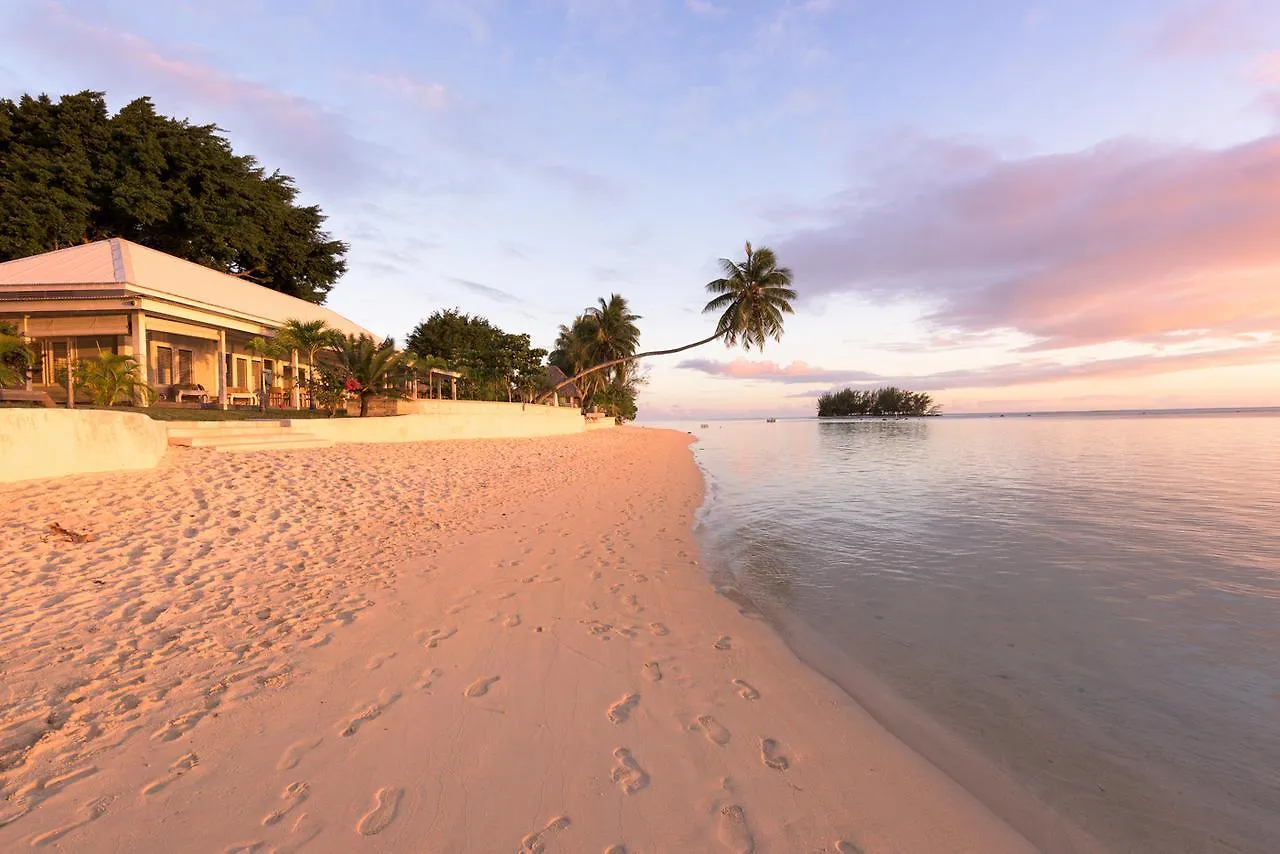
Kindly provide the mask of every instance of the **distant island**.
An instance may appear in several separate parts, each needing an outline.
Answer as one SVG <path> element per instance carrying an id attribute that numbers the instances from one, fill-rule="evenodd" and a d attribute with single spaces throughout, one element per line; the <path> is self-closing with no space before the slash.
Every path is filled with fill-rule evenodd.
<path id="1" fill-rule="evenodd" d="M 934 403 L 929 393 L 908 391 L 891 386 L 873 390 L 857 390 L 850 388 L 822 394 L 817 401 L 818 417 L 895 416 L 935 416 L 941 414 L 941 406 Z"/>

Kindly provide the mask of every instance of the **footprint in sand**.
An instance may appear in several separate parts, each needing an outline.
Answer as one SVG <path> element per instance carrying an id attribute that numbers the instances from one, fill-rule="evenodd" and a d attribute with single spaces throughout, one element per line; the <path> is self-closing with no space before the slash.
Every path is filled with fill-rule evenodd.
<path id="1" fill-rule="evenodd" d="M 301 780 L 287 785 L 280 797 L 286 801 L 286 805 L 273 811 L 262 820 L 262 826 L 271 826 L 280 822 L 294 809 L 309 797 L 309 785 Z"/>
<path id="2" fill-rule="evenodd" d="M 643 672 L 648 681 L 656 682 L 662 680 L 662 675 L 660 663 L 656 661 L 645 662 Z"/>
<path id="3" fill-rule="evenodd" d="M 521 618 L 519 614 L 512 614 L 506 616 L 503 622 L 503 626 L 510 628 L 518 627 L 521 623 Z"/>
<path id="4" fill-rule="evenodd" d="M 180 758 L 170 765 L 168 775 L 151 782 L 140 791 L 144 796 L 155 794 L 161 791 L 181 776 L 199 764 L 199 757 L 194 753 L 188 753 Z"/>
<path id="5" fill-rule="evenodd" d="M 370 658 L 366 666 L 366 670 L 373 671 L 378 670 L 388 661 L 392 659 L 397 655 L 394 651 L 389 653 L 376 655 Z"/>
<path id="6" fill-rule="evenodd" d="M 399 804 L 403 794 L 403 789 L 392 787 L 384 787 L 375 794 L 375 807 L 361 818 L 355 829 L 361 835 L 370 836 L 378 834 L 387 828 L 396 818 Z"/>
<path id="7" fill-rule="evenodd" d="M 433 649 L 437 647 L 440 642 L 451 637 L 456 633 L 456 629 L 452 628 L 438 628 L 419 632 L 417 638 L 419 642 L 429 649 Z"/>
<path id="8" fill-rule="evenodd" d="M 731 636 L 723 635 L 717 639 L 713 645 L 715 649 L 723 651 L 731 648 Z"/>
<path id="9" fill-rule="evenodd" d="M 720 746 L 727 744 L 730 739 L 730 732 L 711 715 L 699 715 L 696 719 L 696 727 L 701 730 L 708 740 Z"/>
<path id="10" fill-rule="evenodd" d="M 623 845 L 618 844 L 616 845 L 611 845 L 605 849 L 604 854 L 628 854 L 627 848 Z"/>
<path id="11" fill-rule="evenodd" d="M 631 795 L 641 791 L 649 785 L 650 777 L 641 767 L 627 748 L 620 747 L 612 751 L 617 763 L 611 773 L 611 778 L 626 794 Z"/>
<path id="12" fill-rule="evenodd" d="M 862 849 L 853 843 L 843 840 L 837 840 L 835 847 L 837 854 L 863 854 Z"/>
<path id="13" fill-rule="evenodd" d="M 509 592 L 501 593 L 494 597 L 495 601 L 500 601 L 512 598 L 517 595 L 515 591 L 507 591 Z"/>
<path id="14" fill-rule="evenodd" d="M 758 699 L 761 695 L 755 688 L 745 681 L 740 679 L 733 679 L 732 684 L 739 689 L 738 694 L 744 699 L 749 701 Z"/>
<path id="15" fill-rule="evenodd" d="M 152 735 L 153 740 L 170 741 L 175 740 L 195 727 L 206 714 L 206 710 L 190 712 L 170 720 Z"/>
<path id="16" fill-rule="evenodd" d="M 746 822 L 745 812 L 740 805 L 729 805 L 722 808 L 720 812 L 719 831 L 720 842 L 737 854 L 751 854 L 754 850 L 754 841 Z"/>
<path id="17" fill-rule="evenodd" d="M 426 690 L 432 687 L 434 680 L 443 674 L 438 668 L 431 668 L 423 671 L 419 679 L 414 686 L 416 690 Z"/>
<path id="18" fill-rule="evenodd" d="M 85 809 L 86 817 L 78 821 L 36 836 L 31 841 L 32 847 L 42 847 L 58 841 L 68 834 L 91 823 L 106 814 L 108 807 L 112 801 L 112 797 L 102 797 L 90 802 Z"/>
<path id="19" fill-rule="evenodd" d="M 446 611 L 450 615 L 456 615 L 462 612 L 466 608 L 465 604 L 460 603 L 452 606 Z"/>
<path id="20" fill-rule="evenodd" d="M 626 605 L 638 612 L 645 610 L 643 606 L 639 604 L 638 597 L 634 594 L 628 594 L 623 600 Z"/>
<path id="21" fill-rule="evenodd" d="M 670 634 L 670 630 L 662 622 L 653 622 L 649 624 L 650 631 L 653 635 L 659 637 L 664 637 Z"/>
<path id="22" fill-rule="evenodd" d="M 519 854 L 542 854 L 546 849 L 546 844 L 542 841 L 543 837 L 562 831 L 570 826 L 570 818 L 562 815 L 553 819 L 542 829 L 526 835 L 521 841 L 521 848 Z"/>
<path id="23" fill-rule="evenodd" d="M 761 743 L 761 761 L 768 767 L 777 770 L 786 770 L 789 766 L 789 760 L 784 756 L 778 755 L 779 746 L 776 740 L 769 738 L 762 738 Z"/>
<path id="24" fill-rule="evenodd" d="M 620 724 L 624 722 L 628 719 L 631 712 L 640 701 L 640 696 L 635 693 L 628 693 L 613 703 L 607 710 L 607 716 L 610 721 L 615 724 Z"/>
<path id="25" fill-rule="evenodd" d="M 390 694 L 384 694 L 380 696 L 378 701 L 367 704 L 365 708 L 348 721 L 341 731 L 343 737 L 354 736 L 363 725 L 377 718 L 392 704 L 400 698 L 400 692 Z"/>
<path id="26" fill-rule="evenodd" d="M 293 743 L 286 749 L 277 765 L 277 771 L 283 771 L 290 770 L 296 767 L 304 755 L 322 744 L 323 738 L 317 738 L 313 740 L 304 740 Z"/>
<path id="27" fill-rule="evenodd" d="M 624 587 L 624 583 L 616 583 L 611 585 L 609 589 L 611 593 L 616 594 L 620 592 Z"/>
<path id="28" fill-rule="evenodd" d="M 487 694 L 491 685 L 499 680 L 500 676 L 492 676 L 478 679 L 469 685 L 464 691 L 464 695 L 469 698 L 476 698 L 481 697 Z"/>

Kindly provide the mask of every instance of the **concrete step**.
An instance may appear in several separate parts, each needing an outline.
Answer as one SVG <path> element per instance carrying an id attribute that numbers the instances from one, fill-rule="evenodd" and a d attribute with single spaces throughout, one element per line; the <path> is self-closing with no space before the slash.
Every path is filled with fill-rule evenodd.
<path id="1" fill-rule="evenodd" d="M 277 427 L 268 429 L 227 431 L 181 431 L 168 433 L 169 444 L 173 445 L 193 447 L 201 447 L 229 440 L 236 440 L 241 438 L 262 439 L 300 435 L 311 435 L 298 433 L 286 427 Z"/>
<path id="2" fill-rule="evenodd" d="M 332 441 L 315 437 L 294 436 L 286 439 L 268 440 L 264 439 L 256 442 L 223 443 L 211 447 L 218 452 L 241 452 L 275 450 L 295 450 L 329 448 L 335 446 Z"/>

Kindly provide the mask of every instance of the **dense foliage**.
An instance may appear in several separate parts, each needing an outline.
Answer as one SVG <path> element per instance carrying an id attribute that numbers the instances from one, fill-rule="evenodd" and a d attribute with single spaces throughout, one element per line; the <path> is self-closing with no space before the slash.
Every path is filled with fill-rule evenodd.
<path id="1" fill-rule="evenodd" d="M 406 350 L 425 360 L 433 360 L 465 375 L 459 382 L 459 397 L 466 399 L 510 401 L 517 395 L 528 401 L 541 389 L 545 379 L 545 350 L 531 347 L 530 335 L 507 333 L 482 316 L 465 314 L 456 308 L 437 311 L 414 328 L 406 342 Z"/>
<path id="2" fill-rule="evenodd" d="M 711 336 L 676 348 L 638 353 L 634 351 L 596 363 L 575 371 L 565 370 L 569 377 L 561 386 L 573 382 L 581 382 L 592 374 L 609 370 L 620 364 L 630 364 L 646 357 L 679 353 L 721 338 L 729 348 L 740 345 L 749 350 L 754 346 L 762 350 L 768 340 L 781 340 L 786 315 L 794 312 L 791 303 L 798 296 L 791 286 L 793 277 L 790 269 L 778 266 L 775 253 L 767 247 L 754 248 L 749 241 L 745 245 L 746 259 L 742 262 L 721 258 L 720 263 L 724 276 L 706 284 L 706 291 L 715 295 L 704 307 L 703 313 L 719 313 L 716 330 Z"/>
<path id="3" fill-rule="evenodd" d="M 597 305 L 588 309 L 568 326 L 561 325 L 555 348 L 547 359 L 569 376 L 581 376 L 577 384 L 584 397 L 584 408 L 602 410 L 621 422 L 635 419 L 637 412 L 637 391 L 640 380 L 632 360 L 638 348 L 640 332 L 635 322 L 641 317 L 632 313 L 625 298 L 613 293 L 608 299 L 600 298 Z M 598 365 L 599 370 L 588 370 Z"/>
<path id="4" fill-rule="evenodd" d="M 909 391 L 890 386 L 873 390 L 856 390 L 851 388 L 825 393 L 819 398 L 817 404 L 819 417 L 883 416 L 922 416 L 939 414 L 940 408 L 927 393 Z"/>
<path id="5" fill-rule="evenodd" d="M 20 385 L 26 381 L 31 367 L 35 360 L 35 354 L 31 347 L 20 337 L 18 329 L 10 324 L 0 322 L 0 387 Z"/>
<path id="6" fill-rule="evenodd" d="M 101 351 L 96 358 L 83 359 L 75 364 L 75 383 L 86 391 L 94 405 L 107 407 L 138 400 L 147 406 L 154 401 L 154 391 L 142 378 L 142 372 L 137 361 L 130 356 Z"/>
<path id="7" fill-rule="evenodd" d="M 278 172 L 267 173 L 253 157 L 237 155 L 215 125 L 197 125 L 157 114 L 149 98 L 138 98 L 110 116 L 102 93 L 87 91 L 53 100 L 44 95 L 0 102 L 0 262 L 99 239 L 121 237 L 312 302 L 321 302 L 345 269 L 346 245 L 321 230 L 325 218 L 318 207 L 297 205 L 293 179 Z"/>

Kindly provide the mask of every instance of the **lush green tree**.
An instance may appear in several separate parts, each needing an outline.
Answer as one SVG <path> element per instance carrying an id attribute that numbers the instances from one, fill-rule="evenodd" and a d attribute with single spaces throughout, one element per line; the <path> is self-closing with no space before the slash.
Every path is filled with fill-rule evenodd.
<path id="1" fill-rule="evenodd" d="M 719 313 L 716 331 L 709 337 L 675 348 L 636 353 L 601 362 L 569 376 L 558 388 L 576 381 L 593 372 L 607 370 L 619 364 L 653 356 L 674 354 L 721 339 L 730 347 L 741 345 L 749 351 L 753 346 L 762 350 L 769 339 L 780 340 L 784 330 L 785 315 L 793 313 L 792 301 L 798 296 L 792 288 L 793 275 L 789 268 L 778 266 L 776 254 L 767 247 L 754 248 L 748 241 L 745 245 L 746 259 L 740 263 L 723 257 L 720 262 L 724 276 L 708 283 L 705 290 L 716 296 L 704 306 L 704 313 Z"/>
<path id="2" fill-rule="evenodd" d="M 321 302 L 345 269 L 346 244 L 331 238 L 322 228 L 325 218 L 318 207 L 297 205 L 297 190 L 290 176 L 264 170 L 253 157 L 237 155 L 215 125 L 198 125 L 157 114 L 149 98 L 138 98 L 110 116 L 103 93 L 87 91 L 53 100 L 45 95 L 0 101 L 0 262 L 107 237 L 121 237 L 312 302 Z"/>
<path id="3" fill-rule="evenodd" d="M 101 351 L 97 357 L 80 361 L 75 365 L 75 381 L 77 386 L 86 390 L 93 404 L 100 406 L 111 406 L 138 398 L 146 405 L 150 405 L 154 397 L 154 391 L 141 377 L 141 372 L 138 362 L 130 356 Z"/>
<path id="4" fill-rule="evenodd" d="M 399 357 L 390 338 L 379 343 L 367 335 L 348 335 L 334 340 L 332 350 L 337 359 L 339 373 L 348 391 L 356 393 L 360 400 L 360 417 L 367 417 L 370 398 L 388 392 L 394 379 Z"/>
<path id="5" fill-rule="evenodd" d="M 883 388 L 862 390 L 849 388 L 822 394 L 817 403 L 818 417 L 893 416 L 923 416 L 940 414 L 940 408 L 928 393 L 910 391 L 891 386 Z"/>
<path id="6" fill-rule="evenodd" d="M 512 400 L 515 393 L 525 394 L 544 374 L 542 363 L 547 351 L 532 347 L 529 334 L 508 334 L 482 316 L 465 314 L 456 308 L 437 311 L 416 326 L 407 339 L 406 349 L 422 358 L 436 360 L 464 375 L 459 384 L 460 397 L 470 399 L 493 400 Z"/>
<path id="7" fill-rule="evenodd" d="M 19 334 L 16 328 L 6 323 L 0 323 L 0 387 L 24 384 L 35 361 L 35 353 Z"/>

